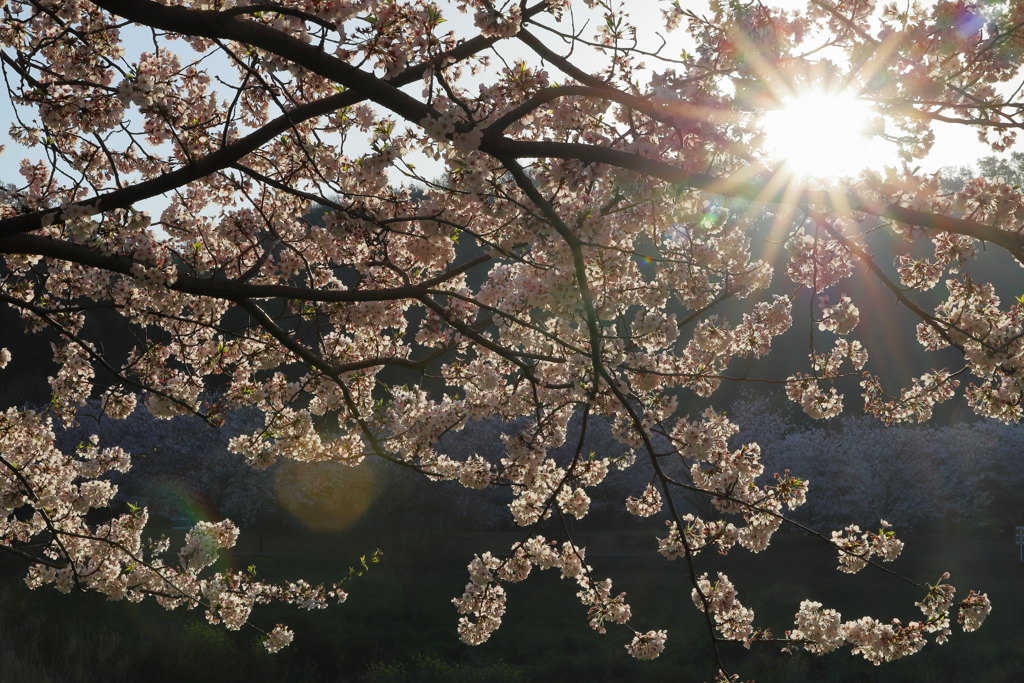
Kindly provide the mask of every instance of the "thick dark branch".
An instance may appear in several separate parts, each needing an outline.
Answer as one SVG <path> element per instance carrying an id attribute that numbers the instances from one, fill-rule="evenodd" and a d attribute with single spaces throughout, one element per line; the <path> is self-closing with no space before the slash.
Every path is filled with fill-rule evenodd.
<path id="1" fill-rule="evenodd" d="M 539 56 L 553 64 L 564 73 L 579 82 L 586 85 L 599 88 L 608 88 L 607 83 L 577 67 L 572 62 L 549 49 L 543 42 L 527 30 L 523 29 L 517 34 L 517 38 L 534 50 Z"/>
<path id="2" fill-rule="evenodd" d="M 770 181 L 754 183 L 737 181 L 708 174 L 690 173 L 676 166 L 631 152 L 581 143 L 519 141 L 504 137 L 485 137 L 480 149 L 501 158 L 556 158 L 604 164 L 632 171 L 671 183 L 730 197 L 769 204 L 792 204 L 811 207 L 822 207 L 838 213 L 860 212 L 926 228 L 966 235 L 1004 247 L 1020 262 L 1024 264 L 1024 234 L 968 220 L 911 209 L 897 204 L 868 200 L 849 192 L 805 189 L 798 193 Z"/>
<path id="3" fill-rule="evenodd" d="M 195 158 L 192 162 L 178 169 L 128 187 L 110 192 L 72 205 L 81 216 L 81 209 L 85 209 L 89 215 L 131 206 L 136 203 L 186 185 L 227 167 L 289 129 L 295 124 L 361 102 L 364 98 L 354 91 L 336 94 L 298 107 L 278 117 L 244 137 L 204 157 Z M 72 213 L 65 209 L 49 209 L 0 220 L 0 237 L 34 231 L 48 225 L 61 223 Z"/>
<path id="4" fill-rule="evenodd" d="M 234 41 L 267 51 L 355 91 L 414 123 L 431 115 L 432 108 L 401 90 L 398 85 L 355 67 L 317 47 L 264 24 L 215 10 L 198 10 L 160 4 L 151 0 L 93 0 L 93 4 L 121 17 L 148 27 L 170 31 L 185 35 Z"/>
<path id="5" fill-rule="evenodd" d="M 421 284 L 382 289 L 344 290 L 331 290 L 279 284 L 248 284 L 234 280 L 217 280 L 181 275 L 167 288 L 187 294 L 233 300 L 240 297 L 253 298 L 281 298 L 308 301 L 335 302 L 354 302 L 377 301 L 419 298 L 428 290 L 462 271 L 451 271 L 430 279 Z M 130 275 L 132 266 L 137 261 L 127 256 L 107 255 L 84 246 L 47 237 L 32 235 L 18 235 L 0 239 L 0 253 L 17 254 L 33 254 L 102 269 L 111 272 Z M 464 269 L 473 265 L 475 260 L 463 265 Z"/>
<path id="6" fill-rule="evenodd" d="M 146 181 L 73 204 L 77 210 L 86 209 L 90 215 L 119 208 L 126 208 L 136 203 L 186 185 L 227 167 L 299 123 L 367 100 L 364 94 L 353 90 L 336 94 L 296 107 L 241 138 L 204 157 L 200 157 L 183 167 Z M 406 69 L 391 79 L 376 81 L 397 88 L 420 80 L 435 63 L 449 63 L 461 61 L 491 46 L 498 38 L 478 36 L 459 45 L 431 61 L 425 61 Z M 47 225 L 63 223 L 69 213 L 64 209 L 47 209 L 0 220 L 0 237 L 34 231 Z M 169 10 L 186 11 L 179 8 L 164 8 Z M 155 2 L 144 3 L 159 7 Z"/>
<path id="7" fill-rule="evenodd" d="M 16 547 L 0 544 L 0 551 L 8 552 L 28 561 L 33 564 L 39 564 L 56 569 L 62 569 L 68 565 L 67 561 L 55 560 L 42 555 L 34 555 L 26 552 Z"/>
<path id="8" fill-rule="evenodd" d="M 294 17 L 307 22 L 313 23 L 332 32 L 337 29 L 334 24 L 314 14 L 293 8 L 287 7 L 278 3 L 257 3 L 252 5 L 237 6 L 224 10 L 223 14 L 231 16 L 237 16 L 250 14 L 254 15 L 265 12 Z"/>
<path id="9" fill-rule="evenodd" d="M 632 95 L 610 87 L 598 87 L 579 85 L 567 85 L 546 88 L 535 93 L 525 101 L 505 114 L 485 129 L 485 134 L 498 135 L 515 122 L 547 103 L 563 97 L 586 97 L 613 101 L 644 113 L 652 119 L 670 126 L 677 126 L 682 122 L 690 119 L 708 121 L 709 112 L 695 112 L 696 108 L 681 102 L 660 103 L 660 101 Z M 722 117 L 729 116 L 723 112 Z"/>
<path id="10" fill-rule="evenodd" d="M 790 200 L 784 187 L 768 193 L 765 183 L 745 183 L 703 174 L 691 174 L 673 165 L 626 151 L 576 143 L 518 141 L 491 135 L 485 137 L 482 150 L 499 158 L 563 158 L 615 166 L 674 183 L 732 197 L 767 203 L 788 203 L 862 212 L 932 229 L 964 234 L 1002 246 L 1024 264 L 1024 235 L 962 219 L 914 210 L 894 204 L 864 199 L 852 194 L 805 190 Z M 94 0 L 97 5 L 141 24 L 185 34 L 238 41 L 267 50 L 353 90 L 296 109 L 315 108 L 319 114 L 369 98 L 410 121 L 418 122 L 435 114 L 433 109 L 398 88 L 422 75 L 430 65 L 424 63 L 392 80 L 381 79 L 270 27 L 215 12 L 164 6 L 148 0 Z M 169 174 L 80 203 L 94 213 L 122 207 L 191 182 L 227 166 L 292 125 L 297 119 L 291 112 L 228 147 Z M 48 210 L 0 221 L 0 236 L 30 231 L 63 218 L 62 210 Z M 599 89 L 607 86 L 591 78 L 582 81 Z M 330 108 L 324 109 L 325 103 L 336 97 Z M 269 130 L 275 122 L 279 128 Z"/>

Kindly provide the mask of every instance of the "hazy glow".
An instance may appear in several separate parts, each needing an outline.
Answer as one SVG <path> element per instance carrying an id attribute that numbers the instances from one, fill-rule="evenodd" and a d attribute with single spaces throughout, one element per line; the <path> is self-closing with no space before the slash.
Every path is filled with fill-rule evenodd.
<path id="1" fill-rule="evenodd" d="M 868 132 L 874 114 L 867 103 L 847 93 L 820 92 L 801 95 L 788 98 L 780 109 L 768 111 L 765 116 L 766 150 L 773 159 L 780 161 L 795 175 L 828 178 L 855 174 L 860 170 L 869 166 L 875 166 L 886 159 L 879 159 L 879 150 Z"/>
<path id="2" fill-rule="evenodd" d="M 299 462 L 292 460 L 283 460 L 279 465 L 275 482 L 277 498 L 280 505 L 307 528 L 316 531 L 338 531 L 346 529 L 363 516 L 374 499 L 376 492 L 373 470 L 367 466 L 353 467 L 336 462 Z"/>

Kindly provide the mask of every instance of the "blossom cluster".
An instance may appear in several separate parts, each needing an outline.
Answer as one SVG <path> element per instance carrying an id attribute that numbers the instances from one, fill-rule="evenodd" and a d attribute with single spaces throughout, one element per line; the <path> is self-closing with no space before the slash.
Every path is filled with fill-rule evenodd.
<path id="1" fill-rule="evenodd" d="M 462 595 L 452 601 L 461 615 L 458 627 L 460 638 L 468 644 L 475 645 L 485 642 L 500 625 L 506 607 L 506 594 L 501 582 L 514 583 L 524 580 L 535 566 L 540 570 L 559 569 L 561 578 L 574 580 L 579 588 L 577 595 L 583 605 L 588 608 L 588 622 L 591 628 L 600 633 L 605 633 L 607 624 L 626 624 L 632 618 L 632 611 L 625 599 L 625 593 L 612 594 L 612 583 L 610 579 L 598 581 L 591 577 L 592 568 L 585 563 L 585 549 L 567 540 L 560 546 L 554 541 L 548 541 L 542 536 L 535 536 L 513 546 L 510 556 L 499 558 L 488 552 L 474 558 L 468 567 L 470 578 Z M 665 631 L 652 632 L 643 636 L 638 633 L 626 648 L 637 659 L 652 659 L 658 656 L 664 647 Z"/>
<path id="2" fill-rule="evenodd" d="M 691 458 L 690 475 L 695 486 L 711 495 L 711 503 L 719 512 L 737 515 L 745 522 L 731 530 L 732 525 L 708 524 L 695 517 L 684 518 L 689 522 L 687 532 L 681 536 L 678 528 L 670 528 L 670 539 L 685 540 L 689 534 L 712 539 L 724 552 L 732 544 L 727 540 L 734 535 L 735 541 L 752 552 L 759 552 L 768 546 L 773 535 L 781 527 L 783 507 L 794 509 L 805 501 L 809 482 L 787 475 L 776 479 L 776 484 L 758 485 L 756 481 L 764 472 L 758 444 L 747 444 L 738 449 L 729 449 L 728 439 L 738 431 L 737 426 L 721 415 L 708 410 L 698 421 L 680 420 L 671 437 L 682 456 Z M 701 548 L 708 543 L 703 540 L 694 547 Z"/>
<path id="3" fill-rule="evenodd" d="M 169 610 L 183 605 L 203 610 L 208 621 L 236 631 L 248 623 L 254 605 L 282 601 L 307 609 L 324 609 L 332 597 L 342 602 L 347 595 L 338 587 L 313 586 L 306 583 L 276 584 L 257 581 L 244 572 L 204 572 L 218 560 L 219 552 L 234 546 L 239 530 L 230 520 L 198 523 L 188 531 L 175 561 L 168 556 L 170 540 L 145 541 L 144 535 L 149 515 L 147 508 L 134 506 L 102 523 L 90 522 L 90 511 L 109 508 L 118 488 L 104 476 L 112 472 L 128 472 L 132 458 L 119 447 L 101 448 L 95 436 L 68 455 L 55 447 L 51 419 L 33 411 L 8 409 L 0 417 L 0 544 L 14 548 L 40 548 L 37 560 L 30 566 L 25 579 L 29 589 L 49 585 L 64 593 L 76 589 L 98 592 L 111 598 L 137 602 L 150 597 Z M 281 625 L 268 636 L 265 646 L 273 652 L 290 643 L 290 631 Z"/>
<path id="4" fill-rule="evenodd" d="M 883 561 L 890 562 L 896 559 L 902 551 L 904 546 L 903 542 L 897 539 L 888 522 L 881 520 L 878 532 L 861 532 L 858 525 L 850 525 L 841 531 L 832 531 L 832 542 L 839 550 L 838 555 L 839 559 L 838 570 L 847 573 L 855 573 L 863 569 L 872 557 L 877 556 Z"/>
<path id="5" fill-rule="evenodd" d="M 718 573 L 717 580 L 711 581 L 706 574 L 700 576 L 691 592 L 691 597 L 696 607 L 701 611 L 705 611 L 712 615 L 716 627 L 722 637 L 729 640 L 747 641 L 753 633 L 754 612 L 738 601 L 736 588 L 725 574 Z"/>
<path id="6" fill-rule="evenodd" d="M 850 645 L 854 654 L 859 654 L 876 665 L 918 652 L 926 643 L 925 634 L 935 633 L 935 643 L 945 643 L 950 632 L 948 612 L 956 589 L 941 582 L 949 576 L 944 574 L 938 585 L 928 587 L 928 595 L 917 604 L 925 616 L 924 622 L 911 621 L 904 625 L 898 618 L 886 624 L 869 616 L 844 622 L 840 613 L 833 609 L 823 607 L 820 602 L 804 600 L 795 616 L 796 627 L 787 633 L 788 640 L 800 643 L 804 649 L 816 654 L 827 653 L 845 645 Z M 958 619 L 965 631 L 975 630 L 990 612 L 991 606 L 986 595 L 971 591 L 961 603 Z"/>

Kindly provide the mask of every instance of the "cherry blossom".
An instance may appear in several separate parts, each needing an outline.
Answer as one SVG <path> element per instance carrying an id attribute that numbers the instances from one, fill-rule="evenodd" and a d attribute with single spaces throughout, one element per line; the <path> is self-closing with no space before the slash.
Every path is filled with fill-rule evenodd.
<path id="1" fill-rule="evenodd" d="M 704 11 L 664 2 L 643 21 L 626 3 L 318 0 L 248 5 L 230 0 L 0 1 L 0 52 L 11 108 L 12 185 L 0 189 L 0 303 L 18 312 L 26 335 L 46 342 L 58 369 L 42 381 L 52 397 L 47 408 L 6 410 L 0 417 L 0 546 L 26 560 L 26 583 L 201 610 L 210 623 L 255 629 L 271 653 L 293 641 L 288 626 L 261 627 L 260 606 L 275 601 L 315 610 L 348 597 L 342 586 L 260 582 L 247 572 L 217 571 L 217 557 L 246 532 L 224 518 L 199 521 L 179 549 L 149 535 L 145 504 L 125 509 L 111 475 L 129 469 L 135 454 L 96 440 L 68 453 L 54 446 L 54 420 L 72 427 L 94 405 L 106 420 L 126 420 L 142 406 L 167 425 L 187 414 L 217 428 L 237 409 L 258 417 L 229 446 L 252 469 L 289 461 L 363 467 L 376 461 L 486 497 L 500 491 L 502 509 L 523 534 L 505 553 L 481 552 L 470 561 L 465 592 L 454 600 L 459 638 L 474 645 L 493 637 L 507 610 L 505 585 L 556 568 L 596 632 L 622 635 L 628 655 L 647 660 L 662 654 L 672 625 L 648 624 L 570 531 L 601 509 L 626 509 L 636 525 L 651 517 L 667 530 L 651 546 L 652 561 L 678 561 L 706 635 L 713 676 L 732 680 L 717 641 L 827 653 L 844 645 L 877 665 L 947 639 L 955 588 L 902 577 L 922 589 L 921 620 L 866 616 L 847 622 L 823 603 L 799 598 L 795 629 L 779 640 L 757 627 L 729 577 L 705 572 L 706 552 L 763 552 L 783 525 L 801 527 L 848 574 L 895 559 L 904 546 L 885 522 L 873 533 L 848 520 L 830 534 L 805 527 L 787 515 L 826 490 L 793 465 L 765 471 L 766 445 L 735 442 L 742 417 L 722 413 L 723 387 L 763 387 L 798 404 L 811 419 L 830 420 L 857 404 L 884 424 L 927 421 L 941 402 L 963 400 L 978 416 L 1016 423 L 1024 414 L 1024 309 L 1019 292 L 996 291 L 989 257 L 1014 270 L 1024 262 L 1024 192 L 998 179 L 978 179 L 946 192 L 938 176 L 913 170 L 935 140 L 934 122 L 968 125 L 997 151 L 1014 142 L 1019 107 L 1000 95 L 1021 64 L 1022 11 L 1017 2 L 991 17 L 971 5 L 942 2 L 900 9 L 876 3 L 815 3 L 788 11 L 760 4 L 713 3 Z M 854 88 L 901 159 L 847 178 L 810 179 L 788 175 L 764 148 L 765 109 L 784 94 L 827 89 L 839 81 Z M 880 308 L 872 287 L 913 320 L 924 369 L 884 378 L 875 364 L 890 351 L 866 334 Z M 501 425 L 500 447 L 447 451 L 441 443 L 486 421 Z M 986 594 L 971 591 L 959 601 L 958 623 L 973 632 L 992 609 Z M 585 445 L 599 423 L 612 435 L 599 449 Z M 2 348 L 0 371 L 11 372 L 23 361 Z M 616 476 L 629 477 L 629 490 L 610 497 Z M 554 540 L 538 534 L 542 525 L 563 529 Z"/>

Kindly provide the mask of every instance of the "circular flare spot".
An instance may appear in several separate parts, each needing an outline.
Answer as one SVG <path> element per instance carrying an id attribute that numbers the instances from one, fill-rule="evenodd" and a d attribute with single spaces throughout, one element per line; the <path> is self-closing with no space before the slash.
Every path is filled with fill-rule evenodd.
<path id="1" fill-rule="evenodd" d="M 276 496 L 279 504 L 311 531 L 339 531 L 348 528 L 366 512 L 375 497 L 374 471 L 368 466 L 353 467 L 333 462 L 301 462 L 286 460 L 279 465 L 275 481 Z"/>

